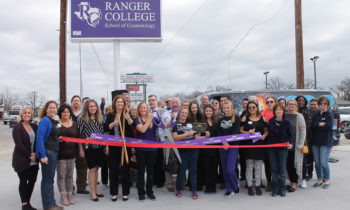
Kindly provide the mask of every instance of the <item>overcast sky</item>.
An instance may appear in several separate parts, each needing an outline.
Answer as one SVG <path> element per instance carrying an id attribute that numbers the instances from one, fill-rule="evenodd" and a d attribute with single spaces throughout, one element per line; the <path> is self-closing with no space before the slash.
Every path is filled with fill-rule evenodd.
<path id="1" fill-rule="evenodd" d="M 173 94 L 177 92 L 190 92 L 194 90 L 205 90 L 208 86 L 224 85 L 236 90 L 259 89 L 264 88 L 265 77 L 262 72 L 269 70 L 271 77 L 280 77 L 285 81 L 295 83 L 295 55 L 294 0 L 162 0 L 162 33 L 163 41 L 159 43 L 121 43 L 121 74 L 140 72 L 154 74 L 155 82 L 148 85 L 147 93 L 153 93 L 159 96 Z M 2 2 L 0 37 L 1 50 L 0 55 L 0 93 L 8 88 L 11 93 L 17 93 L 22 96 L 31 91 L 37 91 L 50 99 L 59 99 L 58 71 L 59 67 L 59 22 L 60 0 L 41 0 L 31 1 L 13 0 Z M 305 78 L 313 79 L 313 64 L 309 59 L 316 55 L 320 57 L 317 63 L 317 77 L 318 85 L 326 88 L 336 86 L 344 77 L 349 75 L 350 57 L 349 39 L 350 35 L 350 0 L 303 0 L 302 3 L 303 25 L 304 61 Z M 97 99 L 113 89 L 113 43 L 95 43 L 94 46 L 105 70 L 104 72 L 90 44 L 85 42 L 82 46 L 82 63 L 84 95 Z M 79 61 L 78 44 L 70 42 L 67 38 L 67 100 L 74 94 L 79 94 Z M 228 54 L 247 33 L 249 29 L 252 29 L 231 55 L 228 69 Z M 120 88 L 126 88 L 123 83 Z"/>

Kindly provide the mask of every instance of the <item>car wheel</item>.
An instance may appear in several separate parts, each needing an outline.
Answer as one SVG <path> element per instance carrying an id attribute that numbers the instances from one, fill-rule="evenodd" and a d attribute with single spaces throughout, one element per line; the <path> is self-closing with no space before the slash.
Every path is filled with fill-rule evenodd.
<path id="1" fill-rule="evenodd" d="M 4 121 L 4 125 L 7 125 L 7 122 Z"/>
<path id="2" fill-rule="evenodd" d="M 348 122 L 346 121 L 345 121 L 341 123 L 341 132 L 345 132 L 344 131 L 347 126 Z"/>

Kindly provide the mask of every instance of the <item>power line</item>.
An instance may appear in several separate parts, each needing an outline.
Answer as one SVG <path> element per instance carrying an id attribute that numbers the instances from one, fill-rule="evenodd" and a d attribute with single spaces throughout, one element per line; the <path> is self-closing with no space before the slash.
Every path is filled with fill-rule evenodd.
<path id="1" fill-rule="evenodd" d="M 109 83 L 111 82 L 107 72 L 105 69 L 99 56 L 96 49 L 95 48 L 93 43 L 91 43 L 91 46 L 94 52 L 94 54 L 95 54 L 100 65 L 102 70 L 104 73 L 106 78 Z"/>

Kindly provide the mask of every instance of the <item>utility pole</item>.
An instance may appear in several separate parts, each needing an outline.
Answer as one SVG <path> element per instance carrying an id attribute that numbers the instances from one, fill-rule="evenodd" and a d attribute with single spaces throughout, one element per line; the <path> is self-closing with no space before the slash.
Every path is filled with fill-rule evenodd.
<path id="1" fill-rule="evenodd" d="M 302 27 L 302 15 L 301 4 L 301 0 L 295 0 L 295 31 L 296 51 L 296 88 L 299 89 L 304 89 L 304 74 L 303 55 L 303 46 Z"/>
<path id="2" fill-rule="evenodd" d="M 33 91 L 33 107 L 34 117 L 36 117 L 36 103 L 35 105 L 36 99 L 36 91 Z"/>
<path id="3" fill-rule="evenodd" d="M 265 76 L 265 88 L 267 91 L 267 77 L 269 73 L 269 71 L 267 71 L 263 73 Z"/>
<path id="4" fill-rule="evenodd" d="M 60 104 L 62 104 L 67 101 L 66 100 L 66 24 L 67 4 L 67 0 L 61 0 L 60 19 L 60 27 L 59 48 L 59 77 L 60 97 Z"/>
<path id="5" fill-rule="evenodd" d="M 313 62 L 314 66 L 314 88 L 317 89 L 317 85 L 316 74 L 316 62 L 319 58 L 319 56 L 314 56 L 314 57 L 309 59 Z"/>

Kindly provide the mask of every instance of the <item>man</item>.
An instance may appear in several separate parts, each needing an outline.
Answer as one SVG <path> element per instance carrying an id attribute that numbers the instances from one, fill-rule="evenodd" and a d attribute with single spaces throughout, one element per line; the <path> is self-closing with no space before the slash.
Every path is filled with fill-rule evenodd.
<path id="1" fill-rule="evenodd" d="M 311 99 L 309 105 L 310 112 L 312 116 L 317 112 L 319 111 L 318 103 L 316 99 Z"/>
<path id="2" fill-rule="evenodd" d="M 247 109 L 247 105 L 249 101 L 248 98 L 244 98 L 242 101 L 242 108 L 240 113 L 240 117 L 242 120 L 242 117 L 246 115 Z"/>
<path id="3" fill-rule="evenodd" d="M 203 95 L 201 98 L 201 106 L 200 107 L 203 112 L 203 108 L 207 105 L 209 104 L 209 97 L 207 95 Z"/>
<path id="4" fill-rule="evenodd" d="M 157 151 L 156 164 L 155 162 L 154 173 L 154 182 L 158 188 L 163 187 L 164 185 L 165 177 L 164 170 L 162 170 L 163 160 L 163 149 L 159 148 Z M 160 118 L 162 118 L 163 114 L 167 111 L 166 110 L 159 107 L 158 106 L 157 97 L 154 95 L 149 95 L 148 98 L 148 103 L 150 107 L 150 112 L 157 111 L 159 114 Z M 157 138 L 157 141 L 164 141 L 165 135 L 165 131 L 161 128 L 158 127 L 157 130 L 156 134 Z M 154 117 L 154 118 L 158 118 L 158 116 L 156 112 L 153 113 Z M 158 119 L 161 120 L 163 120 L 162 119 Z M 152 125 L 155 126 L 157 125 Z"/>
<path id="5" fill-rule="evenodd" d="M 162 101 L 158 101 L 158 105 L 159 107 L 164 109 L 165 107 L 164 103 Z"/>
<path id="6" fill-rule="evenodd" d="M 166 107 L 164 108 L 168 111 L 171 110 L 171 106 L 172 98 L 170 97 L 166 97 L 165 104 Z"/>
<path id="7" fill-rule="evenodd" d="M 123 95 L 122 96 L 128 108 L 129 110 L 130 108 L 130 100 L 131 102 L 129 93 L 125 92 L 121 94 Z"/>
<path id="8" fill-rule="evenodd" d="M 106 100 L 103 96 L 101 99 L 100 109 L 103 116 L 105 115 L 104 113 L 104 109 L 106 102 Z"/>
<path id="9" fill-rule="evenodd" d="M 76 157 L 76 177 L 77 193 L 82 194 L 89 194 L 89 191 L 86 190 L 87 180 L 87 163 L 84 154 L 80 154 L 78 153 Z M 71 101 L 71 105 L 73 113 L 72 120 L 76 123 L 81 110 L 80 103 L 81 105 L 80 96 L 76 95 L 72 97 Z M 87 97 L 83 98 L 83 104 L 87 103 L 85 102 L 90 98 Z M 82 147 L 81 143 L 80 145 L 79 143 L 79 147 Z"/>
<path id="10" fill-rule="evenodd" d="M 181 107 L 187 107 L 189 110 L 190 101 L 186 100 L 183 100 L 182 103 Z"/>

